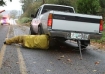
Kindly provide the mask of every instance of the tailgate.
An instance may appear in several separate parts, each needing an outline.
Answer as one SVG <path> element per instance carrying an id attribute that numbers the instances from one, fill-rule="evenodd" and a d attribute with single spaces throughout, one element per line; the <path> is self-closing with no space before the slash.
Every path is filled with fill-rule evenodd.
<path id="1" fill-rule="evenodd" d="M 53 15 L 53 22 L 52 29 L 55 30 L 71 31 L 85 32 L 94 33 L 99 33 L 100 19 L 102 19 L 102 17 L 100 16 L 89 15 L 83 14 L 71 13 L 59 12 L 55 11 Z"/>

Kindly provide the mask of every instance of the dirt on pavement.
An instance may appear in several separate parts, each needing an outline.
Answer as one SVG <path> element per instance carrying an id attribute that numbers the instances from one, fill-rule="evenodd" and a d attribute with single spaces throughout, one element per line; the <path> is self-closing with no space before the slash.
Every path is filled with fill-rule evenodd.
<path id="1" fill-rule="evenodd" d="M 105 52 L 105 42 L 101 43 L 91 42 L 91 45 L 95 48 L 102 50 L 104 50 Z"/>

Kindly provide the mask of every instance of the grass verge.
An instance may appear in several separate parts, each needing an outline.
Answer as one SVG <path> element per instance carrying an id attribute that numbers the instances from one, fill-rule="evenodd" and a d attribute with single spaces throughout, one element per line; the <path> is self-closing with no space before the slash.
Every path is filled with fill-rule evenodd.
<path id="1" fill-rule="evenodd" d="M 16 22 L 20 25 L 26 26 L 30 26 L 31 22 L 31 19 L 26 17 L 22 17 L 24 18 L 21 18 L 17 21 Z"/>

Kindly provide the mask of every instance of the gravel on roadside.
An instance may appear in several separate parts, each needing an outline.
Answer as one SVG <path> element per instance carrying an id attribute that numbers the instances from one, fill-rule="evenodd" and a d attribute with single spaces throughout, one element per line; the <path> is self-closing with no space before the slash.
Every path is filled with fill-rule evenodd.
<path id="1" fill-rule="evenodd" d="M 105 51 L 105 43 L 101 43 L 91 42 L 91 46 L 92 46 L 98 49 L 103 50 Z"/>

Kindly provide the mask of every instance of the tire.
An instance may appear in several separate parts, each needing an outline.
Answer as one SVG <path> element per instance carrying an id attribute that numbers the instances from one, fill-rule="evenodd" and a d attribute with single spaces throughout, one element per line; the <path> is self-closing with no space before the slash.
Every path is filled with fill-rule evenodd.
<path id="1" fill-rule="evenodd" d="M 32 35 L 36 35 L 36 34 L 33 30 L 31 25 L 30 28 L 29 34 Z"/>
<path id="2" fill-rule="evenodd" d="M 81 48 L 84 49 L 90 44 L 90 40 L 81 40 Z M 77 42 L 77 43 L 79 47 L 78 40 Z"/>
<path id="3" fill-rule="evenodd" d="M 38 29 L 38 33 L 39 35 L 44 34 L 41 26 L 39 26 Z"/>
<path id="4" fill-rule="evenodd" d="M 1 25 L 3 25 L 2 22 Z"/>

